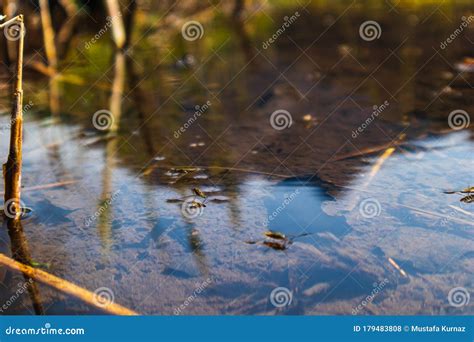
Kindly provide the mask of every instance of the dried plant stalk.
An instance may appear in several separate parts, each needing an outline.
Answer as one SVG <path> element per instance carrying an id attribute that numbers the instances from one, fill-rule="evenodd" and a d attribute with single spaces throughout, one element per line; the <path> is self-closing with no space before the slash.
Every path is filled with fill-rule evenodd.
<path id="1" fill-rule="evenodd" d="M 126 33 L 119 2 L 116 0 L 105 0 L 107 9 L 111 18 L 112 26 L 112 32 L 115 45 L 119 49 L 123 49 L 127 40 L 126 37 Z"/>
<path id="2" fill-rule="evenodd" d="M 46 54 L 47 60 L 48 58 L 48 63 L 51 68 L 56 69 L 57 67 L 57 56 L 55 42 L 55 35 L 52 23 L 49 4 L 49 0 L 39 0 L 40 7 L 41 19 L 43 31 L 43 37 Z"/>
<path id="3" fill-rule="evenodd" d="M 3 166 L 3 171 L 5 183 L 5 194 L 4 199 L 10 213 L 14 214 L 16 220 L 21 216 L 20 200 L 21 194 L 21 177 L 22 155 L 23 112 L 22 114 L 23 102 L 23 90 L 22 86 L 23 64 L 24 34 L 24 23 L 23 15 L 13 18 L 20 24 L 20 39 L 18 40 L 17 55 L 18 55 L 14 85 L 13 100 L 13 104 L 11 118 L 11 125 L 10 146 L 8 158 L 7 162 Z"/>

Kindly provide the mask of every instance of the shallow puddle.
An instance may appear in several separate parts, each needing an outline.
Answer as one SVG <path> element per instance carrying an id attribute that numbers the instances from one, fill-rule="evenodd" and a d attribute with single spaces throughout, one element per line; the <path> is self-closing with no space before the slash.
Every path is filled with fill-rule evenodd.
<path id="1" fill-rule="evenodd" d="M 220 11 L 206 23 L 206 34 L 199 45 L 184 41 L 179 33 L 166 33 L 166 41 L 156 32 L 137 28 L 143 35 L 129 54 L 114 54 L 106 38 L 87 49 L 83 47 L 93 33 L 78 36 L 58 81 L 59 91 L 57 95 L 50 80 L 28 73 L 24 101 L 32 106 L 25 112 L 23 202 L 34 211 L 21 222 L 27 249 L 38 267 L 90 290 L 110 288 L 116 302 L 143 314 L 442 314 L 472 314 L 472 304 L 456 309 L 447 302 L 448 291 L 456 287 L 472 288 L 474 206 L 460 201 L 463 196 L 444 192 L 473 186 L 474 146 L 472 126 L 453 130 L 448 124 L 448 113 L 459 108 L 473 114 L 472 91 L 473 73 L 456 71 L 455 64 L 465 58 L 464 38 L 454 41 L 444 52 L 434 48 L 452 32 L 460 16 L 469 14 L 469 7 L 451 2 L 442 6 L 398 4 L 395 15 L 384 5 L 374 7 L 361 4 L 321 5 L 317 2 L 305 9 L 285 5 L 256 12 L 244 22 L 234 22 Z M 97 314 L 102 312 L 39 283 L 36 297 L 46 314 Z M 25 281 L 23 275 L 0 268 L 0 302 L 6 302 Z M 361 41 L 356 28 L 367 18 L 377 18 L 382 25 L 382 38 L 373 42 Z M 107 136 L 93 125 L 93 114 L 105 109 L 113 113 L 115 136 Z M 260 45 L 296 10 L 301 15 L 286 34 L 265 50 Z M 34 312 L 31 296 L 21 296 L 3 314 L 25 314 Z M 286 129 L 274 129 L 270 123 L 270 115 L 281 108 L 290 113 L 292 124 Z M 17 249 L 4 226 L 0 235 L 0 252 L 10 256 Z M 285 287 L 292 301 L 283 307 L 272 302 L 272 290 Z M 264 235 L 268 230 L 289 237 L 283 248 L 272 248 L 281 241 Z M 6 157 L 8 130 L 1 129 L 0 146 Z M 190 198 L 206 205 L 186 210 L 182 203 Z M 357 306 L 377 288 L 374 304 Z M 378 118 L 362 129 L 362 124 L 376 111 Z M 199 188 L 207 198 L 197 197 L 192 188 Z M 6 110 L 0 127 L 9 126 Z M 2 98 L 3 108 L 8 108 L 8 98 Z M 474 39 L 472 29 L 465 36 Z"/>

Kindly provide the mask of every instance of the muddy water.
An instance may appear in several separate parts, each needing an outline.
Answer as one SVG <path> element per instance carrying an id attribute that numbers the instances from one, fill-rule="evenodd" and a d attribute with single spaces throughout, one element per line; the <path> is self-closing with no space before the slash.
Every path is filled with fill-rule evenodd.
<path id="1" fill-rule="evenodd" d="M 473 150 L 472 128 L 450 129 L 448 115 L 455 109 L 473 113 L 472 92 L 473 73 L 459 73 L 454 66 L 466 57 L 474 32 L 468 28 L 444 50 L 438 47 L 459 25 L 462 17 L 472 14 L 461 4 L 386 7 L 367 7 L 350 2 L 331 7 L 316 4 L 305 8 L 263 8 L 241 23 L 219 12 L 203 21 L 205 32 L 200 41 L 184 41 L 179 31 L 150 31 L 138 26 L 134 47 L 126 54 L 114 54 L 106 37 L 86 48 L 94 32 L 76 37 L 59 76 L 52 81 L 29 72 L 25 87 L 25 134 L 23 202 L 35 211 L 21 223 L 31 258 L 49 272 L 93 291 L 106 287 L 118 303 L 145 314 L 472 314 L 472 304 L 456 307 L 449 304 L 448 291 L 459 286 L 472 291 L 473 206 L 459 201 L 463 196 L 443 192 L 472 186 Z M 37 297 L 47 314 L 97 314 L 102 312 L 39 283 Z M 26 314 L 35 312 L 30 295 L 15 296 L 15 291 L 25 283 L 23 276 L 0 268 L 1 302 L 12 302 L 3 313 Z M 102 110 L 112 111 L 114 136 L 109 138 L 93 125 L 93 114 Z M 376 20 L 382 28 L 380 39 L 363 41 L 357 29 L 365 20 Z M 269 122 L 272 112 L 283 109 L 291 113 L 291 127 L 277 131 Z M 180 199 L 192 199 L 195 186 L 207 194 L 206 206 L 184 211 Z M 261 46 L 296 10 L 300 15 L 287 31 L 266 49 Z M 1 233 L 1 251 L 9 256 L 15 248 L 5 226 Z M 285 234 L 287 241 L 265 239 L 267 229 Z M 6 157 L 8 130 L 3 128 L 0 145 Z M 33 187 L 72 180 L 68 185 L 37 189 Z M 278 286 L 285 289 L 280 297 L 271 294 Z M 8 127 L 8 115 L 2 115 L 2 127 Z M 362 126 L 370 116 L 376 121 Z"/>

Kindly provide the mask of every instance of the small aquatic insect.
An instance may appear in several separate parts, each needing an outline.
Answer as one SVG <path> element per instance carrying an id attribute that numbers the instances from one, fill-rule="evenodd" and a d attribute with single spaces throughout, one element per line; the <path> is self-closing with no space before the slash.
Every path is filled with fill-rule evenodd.
<path id="1" fill-rule="evenodd" d="M 474 195 L 472 194 L 469 195 L 464 197 L 460 199 L 461 202 L 468 203 L 474 203 Z"/>
<path id="2" fill-rule="evenodd" d="M 202 169 L 195 167 L 177 167 L 175 168 L 171 168 L 170 171 L 178 173 L 182 173 L 195 172 L 199 171 Z"/>
<path id="3" fill-rule="evenodd" d="M 458 191 L 444 191 L 445 194 L 468 194 L 468 195 L 460 199 L 461 202 L 466 203 L 474 203 L 474 187 L 472 186 L 468 186 L 468 187 L 462 190 Z"/>
<path id="4" fill-rule="evenodd" d="M 461 191 L 461 193 L 474 193 L 474 185 L 472 188 L 471 186 Z"/>
<path id="5" fill-rule="evenodd" d="M 474 193 L 474 187 L 472 186 L 470 186 L 462 190 L 456 191 L 444 191 L 445 194 L 453 194 L 460 193 L 467 194 Z"/>
<path id="6" fill-rule="evenodd" d="M 287 249 L 287 247 L 286 243 L 275 242 L 269 241 L 263 241 L 263 243 L 262 244 L 266 246 L 275 250 L 280 250 L 282 251 Z"/>
<path id="7" fill-rule="evenodd" d="M 260 244 L 275 250 L 287 250 L 288 246 L 292 244 L 294 239 L 312 234 L 310 233 L 303 233 L 298 235 L 294 235 L 289 237 L 282 233 L 274 231 L 266 231 L 262 234 L 266 237 L 277 241 L 266 240 L 260 241 L 247 241 L 244 243 L 251 244 Z"/>
<path id="8" fill-rule="evenodd" d="M 29 263 L 31 267 L 36 268 L 43 268 L 48 269 L 50 268 L 50 264 L 48 263 L 43 263 L 34 261 L 30 261 L 30 263 Z"/>
<path id="9" fill-rule="evenodd" d="M 207 197 L 203 191 L 202 191 L 198 188 L 193 188 L 192 190 L 195 195 L 202 198 L 207 198 Z"/>
<path id="10" fill-rule="evenodd" d="M 205 203 L 198 201 L 194 200 L 190 203 L 189 207 L 192 208 L 201 208 L 206 207 Z"/>
<path id="11" fill-rule="evenodd" d="M 271 231 L 267 231 L 263 234 L 267 237 L 279 240 L 288 240 L 288 239 L 283 233 Z"/>

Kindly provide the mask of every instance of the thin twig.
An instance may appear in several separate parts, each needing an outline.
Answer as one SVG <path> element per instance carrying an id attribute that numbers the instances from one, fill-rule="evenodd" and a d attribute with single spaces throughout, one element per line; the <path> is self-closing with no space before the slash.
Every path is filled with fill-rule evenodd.
<path id="1" fill-rule="evenodd" d="M 48 189 L 53 188 L 60 187 L 77 183 L 79 181 L 75 180 L 66 180 L 68 181 L 64 181 L 46 184 L 22 188 L 23 193 L 24 192 L 27 191 L 31 191 Z M 5 192 L 0 192 L 1 195 L 5 194 L 3 193 Z"/>

